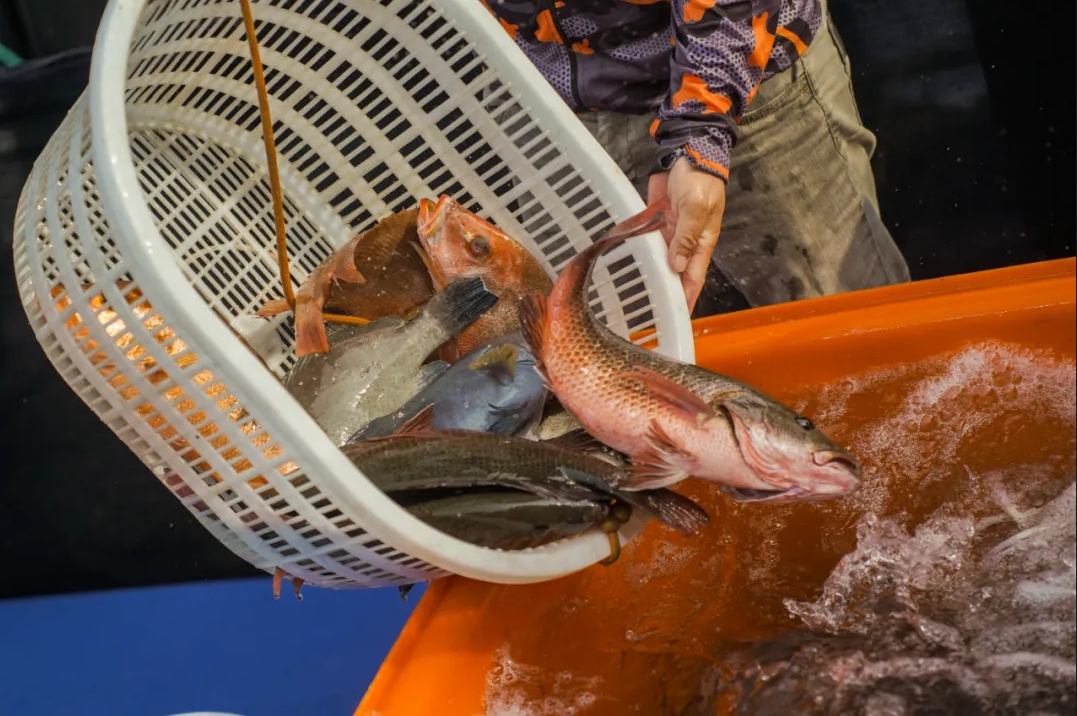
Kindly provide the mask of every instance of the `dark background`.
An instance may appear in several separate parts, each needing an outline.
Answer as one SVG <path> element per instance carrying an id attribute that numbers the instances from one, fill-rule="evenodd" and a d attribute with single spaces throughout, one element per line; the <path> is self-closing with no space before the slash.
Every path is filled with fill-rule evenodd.
<path id="1" fill-rule="evenodd" d="M 879 138 L 874 164 L 883 217 L 908 260 L 915 280 L 1074 255 L 1075 199 L 1075 7 L 1072 2 L 1037 3 L 1026 10 L 998 0 L 830 0 L 831 11 L 852 62 L 856 95 L 864 122 Z M 0 0 L 0 42 L 28 61 L 11 70 L 0 67 L 0 408 L 4 417 L 0 437 L 0 563 L 5 566 L 0 598 L 261 575 L 216 542 L 65 385 L 43 354 L 25 320 L 13 280 L 11 235 L 15 205 L 32 163 L 88 80 L 89 51 L 105 0 Z"/>

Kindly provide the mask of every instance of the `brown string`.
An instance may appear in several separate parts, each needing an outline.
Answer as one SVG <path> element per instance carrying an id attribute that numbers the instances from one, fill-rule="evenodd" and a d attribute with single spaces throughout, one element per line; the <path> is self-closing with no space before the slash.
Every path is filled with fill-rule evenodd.
<path id="1" fill-rule="evenodd" d="M 240 0 L 247 35 L 260 109 L 275 224 L 278 264 L 281 281 L 286 303 L 294 314 L 296 302 L 291 280 L 286 238 L 285 222 L 272 123 L 270 115 L 269 101 L 252 12 L 249 0 Z M 364 318 L 335 314 L 323 314 L 323 320 L 353 325 L 364 325 L 370 322 Z"/>

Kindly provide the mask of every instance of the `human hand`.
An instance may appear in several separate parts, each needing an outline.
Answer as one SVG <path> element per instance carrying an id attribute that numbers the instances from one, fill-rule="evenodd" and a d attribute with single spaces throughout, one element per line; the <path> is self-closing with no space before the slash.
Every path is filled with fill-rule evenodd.
<path id="1" fill-rule="evenodd" d="M 670 172 L 654 174 L 650 177 L 648 189 L 648 206 L 669 197 L 671 217 L 662 232 L 669 247 L 668 257 L 672 270 L 680 274 L 688 308 L 691 313 L 703 288 L 709 262 L 719 237 L 726 196 L 726 183 L 721 178 L 695 168 L 687 159 L 681 158 L 675 162 Z"/>

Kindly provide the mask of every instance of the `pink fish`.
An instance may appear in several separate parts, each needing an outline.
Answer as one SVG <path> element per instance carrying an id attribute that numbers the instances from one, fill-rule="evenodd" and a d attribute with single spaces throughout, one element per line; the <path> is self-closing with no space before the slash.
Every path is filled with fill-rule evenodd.
<path id="1" fill-rule="evenodd" d="M 658 228 L 666 220 L 667 206 L 657 204 L 614 228 L 610 233 L 574 257 L 561 273 L 548 297 L 536 293 L 520 301 L 520 318 L 523 331 L 550 387 L 565 408 L 597 439 L 632 458 L 633 468 L 622 489 L 657 489 L 693 477 L 718 484 L 736 500 L 784 502 L 829 498 L 853 492 L 859 487 L 861 469 L 857 459 L 831 441 L 807 419 L 747 384 L 699 367 L 663 357 L 619 337 L 593 317 L 586 298 L 594 265 L 603 252 L 626 239 Z"/>

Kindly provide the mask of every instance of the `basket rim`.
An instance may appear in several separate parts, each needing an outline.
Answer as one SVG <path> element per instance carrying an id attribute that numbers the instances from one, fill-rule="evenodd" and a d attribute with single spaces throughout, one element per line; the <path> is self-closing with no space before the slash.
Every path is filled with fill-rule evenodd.
<path id="1" fill-rule="evenodd" d="M 268 428 L 310 479 L 329 488 L 336 503 L 356 517 L 366 532 L 390 546 L 442 570 L 465 577 L 506 584 L 546 581 L 579 571 L 609 556 L 607 537 L 594 531 L 532 550 L 509 552 L 478 546 L 444 534 L 410 514 L 374 485 L 340 450 L 280 382 L 245 349 L 186 280 L 172 250 L 158 229 L 137 177 L 129 141 L 125 89 L 132 39 L 149 0 L 108 0 L 95 40 L 88 87 L 93 159 L 98 190 L 114 232 L 114 240 L 146 291 L 147 285 L 167 287 L 152 297 L 158 310 L 195 342 L 213 365 L 231 367 L 226 380 L 239 395 L 256 396 L 277 409 L 261 411 Z M 514 88 L 525 87 L 541 99 L 527 110 L 540 122 L 561 128 L 556 140 L 585 175 L 605 178 L 591 187 L 618 222 L 642 210 L 645 205 L 621 170 L 481 5 L 470 0 L 439 0 L 439 9 L 450 12 L 469 40 L 482 39 L 484 54 L 518 55 L 521 61 L 505 63 L 497 69 Z M 680 325 L 669 326 L 670 334 L 692 335 L 687 308 L 670 310 L 664 319 Z M 636 537 L 648 520 L 638 514 L 619 531 L 624 543 Z M 285 562 L 261 544 L 253 543 L 245 533 L 236 535 L 268 563 Z M 635 239 L 663 257 L 666 246 L 658 231 Z M 678 359 L 692 360 L 682 347 Z M 279 419 L 283 407 L 289 411 L 287 420 Z"/>

